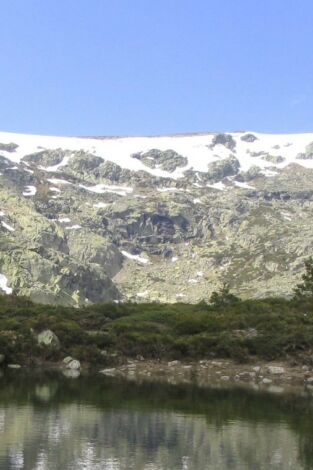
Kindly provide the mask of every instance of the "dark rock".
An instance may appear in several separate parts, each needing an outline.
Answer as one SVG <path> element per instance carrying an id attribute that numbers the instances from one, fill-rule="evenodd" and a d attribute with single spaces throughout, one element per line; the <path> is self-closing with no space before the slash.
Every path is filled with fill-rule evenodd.
<path id="1" fill-rule="evenodd" d="M 6 144 L 2 143 L 0 143 L 0 151 L 4 151 L 9 152 L 11 153 L 16 151 L 16 150 L 19 146 L 17 144 L 13 143 Z"/>
<path id="2" fill-rule="evenodd" d="M 256 140 L 258 140 L 256 136 L 250 133 L 248 133 L 246 134 L 242 136 L 241 135 L 241 140 L 247 142 L 252 143 Z"/>
<path id="3" fill-rule="evenodd" d="M 229 134 L 225 134 L 221 133 L 216 135 L 215 135 L 212 141 L 212 143 L 210 147 L 213 149 L 216 145 L 222 145 L 229 149 L 230 150 L 234 151 L 235 147 L 236 147 L 236 143 L 232 136 Z"/>

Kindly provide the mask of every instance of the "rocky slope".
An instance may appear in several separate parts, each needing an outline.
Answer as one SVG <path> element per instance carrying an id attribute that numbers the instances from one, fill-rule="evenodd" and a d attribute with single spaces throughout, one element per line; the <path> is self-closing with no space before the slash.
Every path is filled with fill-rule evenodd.
<path id="1" fill-rule="evenodd" d="M 268 135 L 251 132 L 238 132 L 138 138 L 62 138 L 0 133 L 0 291 L 28 295 L 35 301 L 75 305 L 112 300 L 176 302 L 195 302 L 208 299 L 212 291 L 224 280 L 230 283 L 235 292 L 243 296 L 289 295 L 303 269 L 302 260 L 313 252 L 313 134 L 281 135 Z"/>

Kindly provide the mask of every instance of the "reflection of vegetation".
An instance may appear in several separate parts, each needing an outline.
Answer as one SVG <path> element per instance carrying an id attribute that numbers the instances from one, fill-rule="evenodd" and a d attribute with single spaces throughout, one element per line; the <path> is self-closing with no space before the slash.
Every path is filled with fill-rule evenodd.
<path id="1" fill-rule="evenodd" d="M 175 304 L 111 304 L 95 305 L 79 309 L 57 306 L 37 305 L 22 297 L 8 296 L 0 296 L 0 352 L 5 354 L 8 361 L 31 363 L 37 360 L 60 360 L 67 354 L 74 355 L 79 359 L 99 366 L 112 362 L 112 357 L 125 356 L 133 357 L 139 354 L 147 358 L 185 358 L 226 357 L 244 361 L 254 356 L 268 360 L 295 357 L 309 363 L 312 359 L 313 337 L 313 297 L 303 297 L 291 300 L 279 299 L 271 299 L 239 301 L 218 305 L 207 305 L 203 302 L 197 305 Z M 49 327 L 60 339 L 61 349 L 57 351 L 38 347 L 36 343 L 36 333 Z M 255 334 L 249 335 L 252 328 Z"/>
<path id="2" fill-rule="evenodd" d="M 33 444 L 33 452 L 37 455 L 39 448 L 48 447 L 48 427 L 52 425 L 52 417 L 58 420 L 59 431 L 54 431 L 58 436 L 61 429 L 60 445 L 67 458 L 78 451 L 78 438 L 85 442 L 88 437 L 99 445 L 99 453 L 105 444 L 125 457 L 130 445 L 140 448 L 141 455 L 138 461 L 148 457 L 150 462 L 159 457 L 167 463 L 172 455 L 172 469 L 181 468 L 173 457 L 185 455 L 192 450 L 197 454 L 198 465 L 191 468 L 206 468 L 206 460 L 210 453 L 217 458 L 215 452 L 219 445 L 230 446 L 229 453 L 242 461 L 242 467 L 231 468 L 276 468 L 266 464 L 269 455 L 276 445 L 283 450 L 286 466 L 288 460 L 294 464 L 294 468 L 313 468 L 312 434 L 313 428 L 313 398 L 289 394 L 278 396 L 239 389 L 200 389 L 193 386 L 174 386 L 166 384 L 139 384 L 101 377 L 82 377 L 72 382 L 51 372 L 45 376 L 14 374 L 4 376 L 0 394 L 0 410 L 11 410 L 4 428 L 6 432 L 0 435 L 0 451 L 13 425 L 15 415 L 19 424 L 15 430 L 16 444 L 24 439 Z M 27 417 L 35 420 L 35 425 L 42 425 L 41 432 L 36 431 L 30 440 L 30 434 L 33 430 L 23 433 L 23 417 L 18 410 L 25 410 L 29 409 Z M 241 443 L 248 449 L 256 435 L 258 440 L 256 449 L 249 455 L 240 449 Z M 299 451 L 303 467 L 296 461 L 295 435 L 299 440 Z M 70 425 L 71 433 L 62 435 L 62 430 L 66 428 L 65 421 Z M 225 466 L 211 468 L 229 468 Z M 30 426 L 27 421 L 25 429 Z M 14 408 L 16 415 L 11 414 Z M 224 455 L 224 466 L 227 459 Z"/>

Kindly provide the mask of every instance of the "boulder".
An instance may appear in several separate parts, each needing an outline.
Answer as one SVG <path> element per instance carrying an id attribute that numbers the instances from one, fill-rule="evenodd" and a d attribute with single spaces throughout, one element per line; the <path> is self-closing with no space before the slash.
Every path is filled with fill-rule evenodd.
<path id="1" fill-rule="evenodd" d="M 80 370 L 81 366 L 80 361 L 73 358 L 69 356 L 63 360 L 63 363 L 67 369 L 74 370 Z"/>
<path id="2" fill-rule="evenodd" d="M 230 134 L 225 134 L 222 133 L 215 135 L 212 141 L 211 148 L 213 148 L 217 145 L 222 145 L 226 147 L 228 149 L 233 151 L 236 146 L 236 142 Z"/>
<path id="3" fill-rule="evenodd" d="M 257 137 L 254 135 L 250 133 L 248 133 L 241 136 L 241 140 L 246 142 L 253 143 L 256 139 L 257 141 Z"/>
<path id="4" fill-rule="evenodd" d="M 37 341 L 38 345 L 43 346 L 50 347 L 55 349 L 59 349 L 60 347 L 60 342 L 58 338 L 53 331 L 49 330 L 45 330 L 40 333 L 39 333 L 37 337 Z"/>
<path id="5" fill-rule="evenodd" d="M 263 378 L 262 383 L 265 384 L 271 384 L 272 382 L 272 380 L 267 378 Z"/>
<path id="6" fill-rule="evenodd" d="M 280 366 L 268 366 L 267 369 L 268 373 L 269 373 L 273 375 L 281 375 L 285 373 L 285 368 Z"/>

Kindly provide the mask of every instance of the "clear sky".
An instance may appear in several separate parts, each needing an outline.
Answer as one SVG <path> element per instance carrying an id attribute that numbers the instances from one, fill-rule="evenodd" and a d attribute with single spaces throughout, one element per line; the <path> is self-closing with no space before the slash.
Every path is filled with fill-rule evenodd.
<path id="1" fill-rule="evenodd" d="M 3 0 L 1 4 L 0 41 L 0 83 L 1 97 L 0 130 L 5 131 L 60 135 L 150 135 L 181 132 L 247 129 L 270 132 L 290 132 L 313 131 L 313 0 Z"/>

